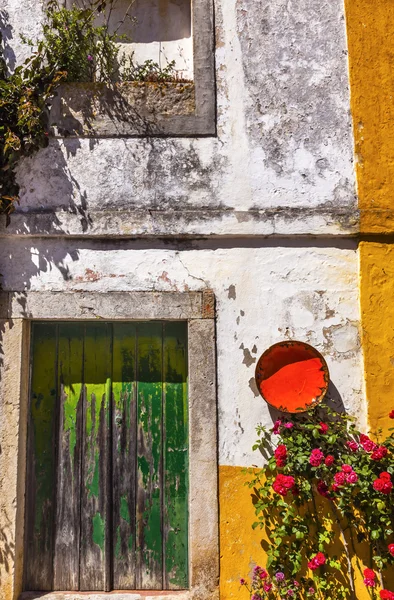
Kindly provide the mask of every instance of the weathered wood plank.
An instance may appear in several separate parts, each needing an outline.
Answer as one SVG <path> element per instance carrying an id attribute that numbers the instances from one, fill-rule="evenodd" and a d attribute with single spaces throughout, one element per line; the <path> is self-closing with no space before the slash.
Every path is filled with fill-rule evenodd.
<path id="1" fill-rule="evenodd" d="M 56 325 L 47 323 L 32 323 L 32 369 L 29 417 L 27 463 L 26 517 L 25 534 L 25 566 L 24 589 L 33 591 L 38 590 L 46 591 L 52 589 L 53 581 L 53 552 L 56 476 L 55 446 L 57 381 L 56 368 Z"/>
<path id="2" fill-rule="evenodd" d="M 112 340 L 112 328 L 110 324 L 96 323 L 87 323 L 85 327 L 84 370 L 84 413 L 81 506 L 80 583 L 80 591 L 109 591 L 111 587 L 110 564 L 110 514 L 111 492 L 109 479 L 110 453 L 110 411 Z"/>
<path id="3" fill-rule="evenodd" d="M 57 472 L 57 494 L 55 547 L 54 564 L 54 590 L 62 590 L 75 591 L 79 589 L 79 563 L 80 517 L 81 470 L 83 396 L 82 392 L 83 370 L 83 343 L 84 325 L 76 323 L 64 323 L 59 325 L 58 344 L 58 389 L 60 393 Z"/>
<path id="4" fill-rule="evenodd" d="M 136 502 L 136 326 L 132 322 L 113 325 L 114 335 L 112 389 L 112 400 L 113 438 L 112 442 L 113 456 L 113 568 L 113 588 L 119 590 L 130 590 L 135 589 L 135 552 L 136 536 L 135 526 Z"/>
<path id="5" fill-rule="evenodd" d="M 188 585 L 188 404 L 187 381 L 187 324 L 182 322 L 172 322 L 164 325 L 164 470 L 163 526 L 164 538 L 164 589 L 186 589 Z"/>
<path id="6" fill-rule="evenodd" d="M 162 540 L 161 521 L 162 457 L 162 324 L 151 322 L 138 325 L 137 400 L 137 528 L 136 553 L 137 564 L 136 575 L 136 589 L 162 589 Z"/>

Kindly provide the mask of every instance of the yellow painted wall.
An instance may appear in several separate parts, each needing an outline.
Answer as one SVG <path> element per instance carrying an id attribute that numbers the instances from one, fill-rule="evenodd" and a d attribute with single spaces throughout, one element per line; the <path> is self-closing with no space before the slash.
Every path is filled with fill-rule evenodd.
<path id="1" fill-rule="evenodd" d="M 349 59 L 351 102 L 355 141 L 357 178 L 360 214 L 360 230 L 362 234 L 385 234 L 394 233 L 394 0 L 345 0 Z M 381 427 L 386 430 L 394 423 L 388 417 L 388 411 L 394 408 L 394 246 L 390 243 L 361 242 L 359 249 L 361 287 L 360 292 L 362 331 L 368 413 L 370 429 L 374 431 Z"/>
<path id="2" fill-rule="evenodd" d="M 356 167 L 359 199 L 361 232 L 378 233 L 394 230 L 394 143 L 394 0 L 345 0 L 349 56 L 351 95 L 351 109 L 353 118 L 356 154 Z"/>
<path id="3" fill-rule="evenodd" d="M 369 423 L 372 431 L 376 430 L 381 427 L 387 430 L 389 426 L 394 426 L 394 421 L 388 418 L 388 412 L 394 408 L 394 245 L 381 243 L 362 242 L 359 247 L 361 284 L 360 285 L 360 294 L 362 325 L 362 341 L 365 365 L 366 389 L 368 404 Z"/>
<path id="4" fill-rule="evenodd" d="M 219 471 L 220 527 L 220 556 L 221 562 L 220 573 L 220 600 L 248 600 L 248 594 L 245 588 L 240 588 L 239 581 L 241 577 L 247 578 L 256 563 L 265 566 L 265 556 L 260 544 L 262 536 L 260 530 L 252 530 L 252 524 L 255 520 L 254 510 L 251 499 L 251 490 L 243 484 L 251 477 L 243 474 L 241 467 L 225 466 L 220 466 Z"/>
<path id="5" fill-rule="evenodd" d="M 261 545 L 262 533 L 260 529 L 252 530 L 252 524 L 255 520 L 254 510 L 251 498 L 251 490 L 243 484 L 251 477 L 243 474 L 243 467 L 219 466 L 220 534 L 220 555 L 221 563 L 220 586 L 220 600 L 250 600 L 247 591 L 238 584 L 241 577 L 250 578 L 251 571 L 256 564 L 264 567 L 266 563 L 266 557 Z M 354 572 L 357 595 L 357 600 L 369 600 L 370 596 L 362 581 L 362 578 L 354 563 Z M 365 549 L 359 553 L 360 558 L 365 558 Z"/>

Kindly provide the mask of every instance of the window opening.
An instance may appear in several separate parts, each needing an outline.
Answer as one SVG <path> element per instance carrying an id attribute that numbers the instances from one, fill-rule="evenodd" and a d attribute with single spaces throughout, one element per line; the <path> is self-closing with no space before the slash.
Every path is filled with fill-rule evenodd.
<path id="1" fill-rule="evenodd" d="M 28 437 L 28 463 L 26 505 L 25 577 L 24 586 L 25 591 L 103 591 L 137 589 L 173 590 L 188 588 L 188 415 L 187 392 L 187 322 L 59 322 L 33 322 L 32 327 L 32 359 Z"/>

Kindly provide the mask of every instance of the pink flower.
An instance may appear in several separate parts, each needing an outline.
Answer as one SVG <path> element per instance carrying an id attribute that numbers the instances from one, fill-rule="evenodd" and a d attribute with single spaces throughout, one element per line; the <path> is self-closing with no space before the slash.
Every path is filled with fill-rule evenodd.
<path id="1" fill-rule="evenodd" d="M 89 62 L 93 61 L 93 56 L 89 54 L 88 56 L 87 54 L 87 59 Z"/>
<path id="2" fill-rule="evenodd" d="M 346 445 L 350 450 L 352 452 L 357 452 L 359 447 L 359 445 L 354 441 L 348 441 L 347 443 L 346 441 Z"/>
<path id="3" fill-rule="evenodd" d="M 384 446 L 379 446 L 372 452 L 371 457 L 372 460 L 378 461 L 382 459 L 387 456 L 388 451 L 386 447 Z"/>
<path id="4" fill-rule="evenodd" d="M 274 424 L 273 431 L 273 432 L 275 435 L 279 435 L 280 433 L 280 427 L 282 423 L 282 421 L 278 419 Z"/>
<path id="5" fill-rule="evenodd" d="M 327 424 L 323 422 L 320 422 L 319 425 L 320 425 L 319 432 L 322 434 L 326 434 L 328 432 L 329 428 Z"/>
<path id="6" fill-rule="evenodd" d="M 327 466 L 331 466 L 335 461 L 335 459 L 333 455 L 327 455 L 327 457 L 325 459 L 325 465 Z"/>
<path id="7" fill-rule="evenodd" d="M 260 579 L 266 579 L 268 577 L 268 573 L 265 569 L 261 569 L 260 574 Z"/>
<path id="8" fill-rule="evenodd" d="M 364 578 L 363 583 L 368 587 L 375 587 L 375 581 L 372 579 Z"/>
<path id="9" fill-rule="evenodd" d="M 246 580 L 243 578 L 240 579 L 240 584 L 241 586 L 246 585 Z"/>
<path id="10" fill-rule="evenodd" d="M 389 544 L 388 546 L 388 550 L 390 554 L 394 557 L 394 544 Z"/>
<path id="11" fill-rule="evenodd" d="M 321 465 L 321 464 L 324 460 L 324 456 L 323 452 L 319 449 L 313 449 L 311 453 L 309 461 L 312 466 L 317 467 Z"/>
<path id="12" fill-rule="evenodd" d="M 358 475 L 353 471 L 350 473 L 346 474 L 346 482 L 352 484 L 353 484 L 357 483 L 358 479 Z"/>
<path id="13" fill-rule="evenodd" d="M 272 583 L 265 583 L 264 586 L 264 591 L 267 592 L 271 591 L 272 587 Z"/>
<path id="14" fill-rule="evenodd" d="M 288 429 L 294 428 L 292 427 L 294 426 L 292 422 L 288 422 L 286 423 L 285 423 L 284 427 Z"/>

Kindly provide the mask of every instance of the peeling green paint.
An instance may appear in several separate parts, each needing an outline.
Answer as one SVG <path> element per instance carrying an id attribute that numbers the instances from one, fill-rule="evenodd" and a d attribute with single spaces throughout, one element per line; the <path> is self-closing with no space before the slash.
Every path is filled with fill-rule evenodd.
<path id="1" fill-rule="evenodd" d="M 121 497 L 120 510 L 120 517 L 130 525 L 131 520 L 130 519 L 127 496 L 123 496 Z"/>
<path id="2" fill-rule="evenodd" d="M 99 512 L 97 512 L 92 519 L 93 523 L 93 534 L 92 538 L 94 543 L 98 545 L 104 553 L 105 535 L 105 521 L 101 516 Z"/>
<path id="3" fill-rule="evenodd" d="M 94 470 L 92 476 L 91 483 L 86 483 L 86 486 L 89 491 L 89 493 L 93 496 L 97 498 L 99 497 L 100 486 L 99 467 L 99 454 L 97 450 L 95 453 L 95 465 Z M 91 473 L 88 474 L 91 475 Z"/>

